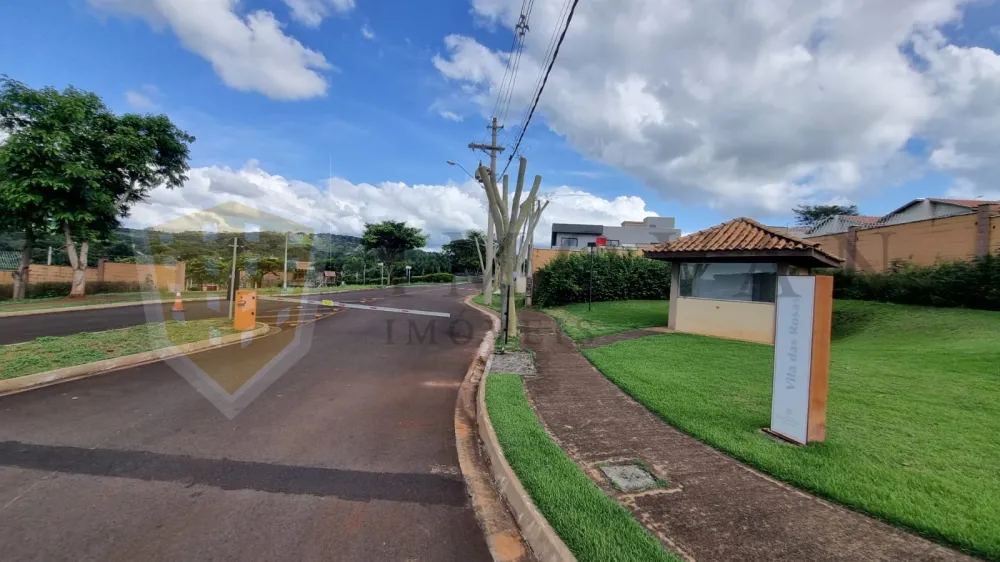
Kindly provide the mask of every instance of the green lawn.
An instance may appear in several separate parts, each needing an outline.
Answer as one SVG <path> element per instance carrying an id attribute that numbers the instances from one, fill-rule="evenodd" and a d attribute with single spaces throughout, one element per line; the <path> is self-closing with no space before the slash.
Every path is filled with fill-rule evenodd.
<path id="1" fill-rule="evenodd" d="M 172 321 L 152 323 L 122 329 L 57 337 L 41 337 L 26 343 L 0 346 L 0 379 L 7 379 L 143 352 L 235 333 L 232 327 L 232 321 L 224 319 L 210 319 L 182 322 Z"/>
<path id="2" fill-rule="evenodd" d="M 631 330 L 660 326 L 666 326 L 668 319 L 669 300 L 635 300 L 625 301 L 593 302 L 590 312 L 587 303 L 579 303 L 544 309 L 545 312 L 557 319 L 563 330 L 569 337 L 575 340 L 586 339 Z"/>
<path id="3" fill-rule="evenodd" d="M 773 351 L 770 346 L 681 334 L 654 336 L 584 351 L 587 357 L 618 386 L 674 426 L 782 480 L 943 542 L 995 559 L 1000 559 L 1000 312 L 918 307 L 856 301 L 835 301 L 826 442 L 802 448 L 780 444 L 757 431 L 769 425 Z"/>
<path id="4" fill-rule="evenodd" d="M 565 543 L 581 562 L 642 561 L 680 561 L 677 557 L 662 548 L 659 542 L 640 525 L 627 510 L 605 495 L 585 474 L 551 439 L 539 423 L 525 397 L 520 376 L 511 374 L 491 374 L 486 379 L 486 402 L 488 411 L 506 458 L 536 505 Z"/>

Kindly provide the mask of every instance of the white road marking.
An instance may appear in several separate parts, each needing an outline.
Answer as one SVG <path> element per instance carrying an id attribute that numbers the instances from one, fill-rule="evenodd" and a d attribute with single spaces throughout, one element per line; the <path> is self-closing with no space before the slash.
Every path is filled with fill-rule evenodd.
<path id="1" fill-rule="evenodd" d="M 315 301 L 309 301 L 284 297 L 263 297 L 262 300 L 267 300 L 289 302 L 309 303 L 310 304 L 328 306 L 338 308 L 376 311 L 400 313 L 449 318 L 450 314 L 441 312 L 374 306 L 367 305 L 346 303 L 329 300 Z"/>

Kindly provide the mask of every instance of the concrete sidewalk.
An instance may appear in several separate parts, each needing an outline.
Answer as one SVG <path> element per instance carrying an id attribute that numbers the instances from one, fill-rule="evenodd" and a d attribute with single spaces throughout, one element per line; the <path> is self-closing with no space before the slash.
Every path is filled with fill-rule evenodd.
<path id="1" fill-rule="evenodd" d="M 758 560 L 781 561 L 861 560 L 968 561 L 970 557 L 807 494 L 769 478 L 664 423 L 598 372 L 581 354 L 574 343 L 562 334 L 556 321 L 545 314 L 527 310 L 519 313 L 522 329 L 522 344 L 535 352 L 537 376 L 525 378 L 526 391 L 547 430 L 606 493 L 624 505 L 669 548 L 687 558 L 701 562 Z M 640 458 L 671 486 L 667 489 L 628 494 L 617 491 L 606 483 L 596 466 L 601 462 Z"/>

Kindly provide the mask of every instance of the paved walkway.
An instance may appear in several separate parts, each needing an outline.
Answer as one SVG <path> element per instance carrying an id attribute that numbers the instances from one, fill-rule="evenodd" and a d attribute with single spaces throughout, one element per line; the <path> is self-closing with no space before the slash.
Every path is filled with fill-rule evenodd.
<path id="1" fill-rule="evenodd" d="M 956 561 L 973 559 L 860 514 L 825 502 L 768 478 L 666 424 L 629 397 L 592 367 L 568 338 L 561 336 L 556 321 L 540 312 L 520 312 L 524 344 L 535 352 L 538 376 L 525 378 L 526 388 L 545 426 L 572 458 L 577 461 L 606 492 L 616 498 L 668 546 L 689 559 L 701 561 L 741 561 L 750 560 L 793 561 L 857 560 Z M 595 464 L 614 459 L 642 459 L 672 485 L 666 490 L 628 495 L 613 491 L 599 476 Z"/>

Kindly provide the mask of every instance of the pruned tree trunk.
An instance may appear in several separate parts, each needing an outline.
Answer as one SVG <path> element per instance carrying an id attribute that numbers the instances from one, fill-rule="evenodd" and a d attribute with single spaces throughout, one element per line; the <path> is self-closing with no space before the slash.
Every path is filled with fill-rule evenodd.
<path id="1" fill-rule="evenodd" d="M 72 280 L 71 291 L 69 297 L 76 298 L 85 296 L 86 270 L 87 264 L 88 240 L 81 241 L 78 255 L 76 244 L 73 238 L 72 232 L 68 223 L 63 223 L 63 230 L 66 242 L 66 247 L 72 270 Z"/>
<path id="2" fill-rule="evenodd" d="M 501 260 L 500 275 L 501 283 L 506 290 L 508 315 L 506 329 L 509 336 L 518 336 L 515 305 L 516 291 L 514 280 L 515 268 L 519 267 L 518 256 L 518 235 L 527 221 L 534 216 L 535 202 L 542 178 L 536 174 L 531 190 L 522 203 L 521 198 L 523 191 L 527 161 L 523 156 L 520 160 L 515 193 L 508 210 L 508 177 L 504 176 L 502 197 L 495 180 L 484 166 L 480 168 L 480 177 L 487 178 L 485 185 L 490 206 L 490 212 L 497 230 L 498 249 L 497 253 Z"/>
<path id="3" fill-rule="evenodd" d="M 20 261 L 18 270 L 12 272 L 13 284 L 12 299 L 24 299 L 29 281 L 31 257 L 34 243 L 34 231 L 29 227 L 25 232 L 25 241 L 22 249 Z"/>

